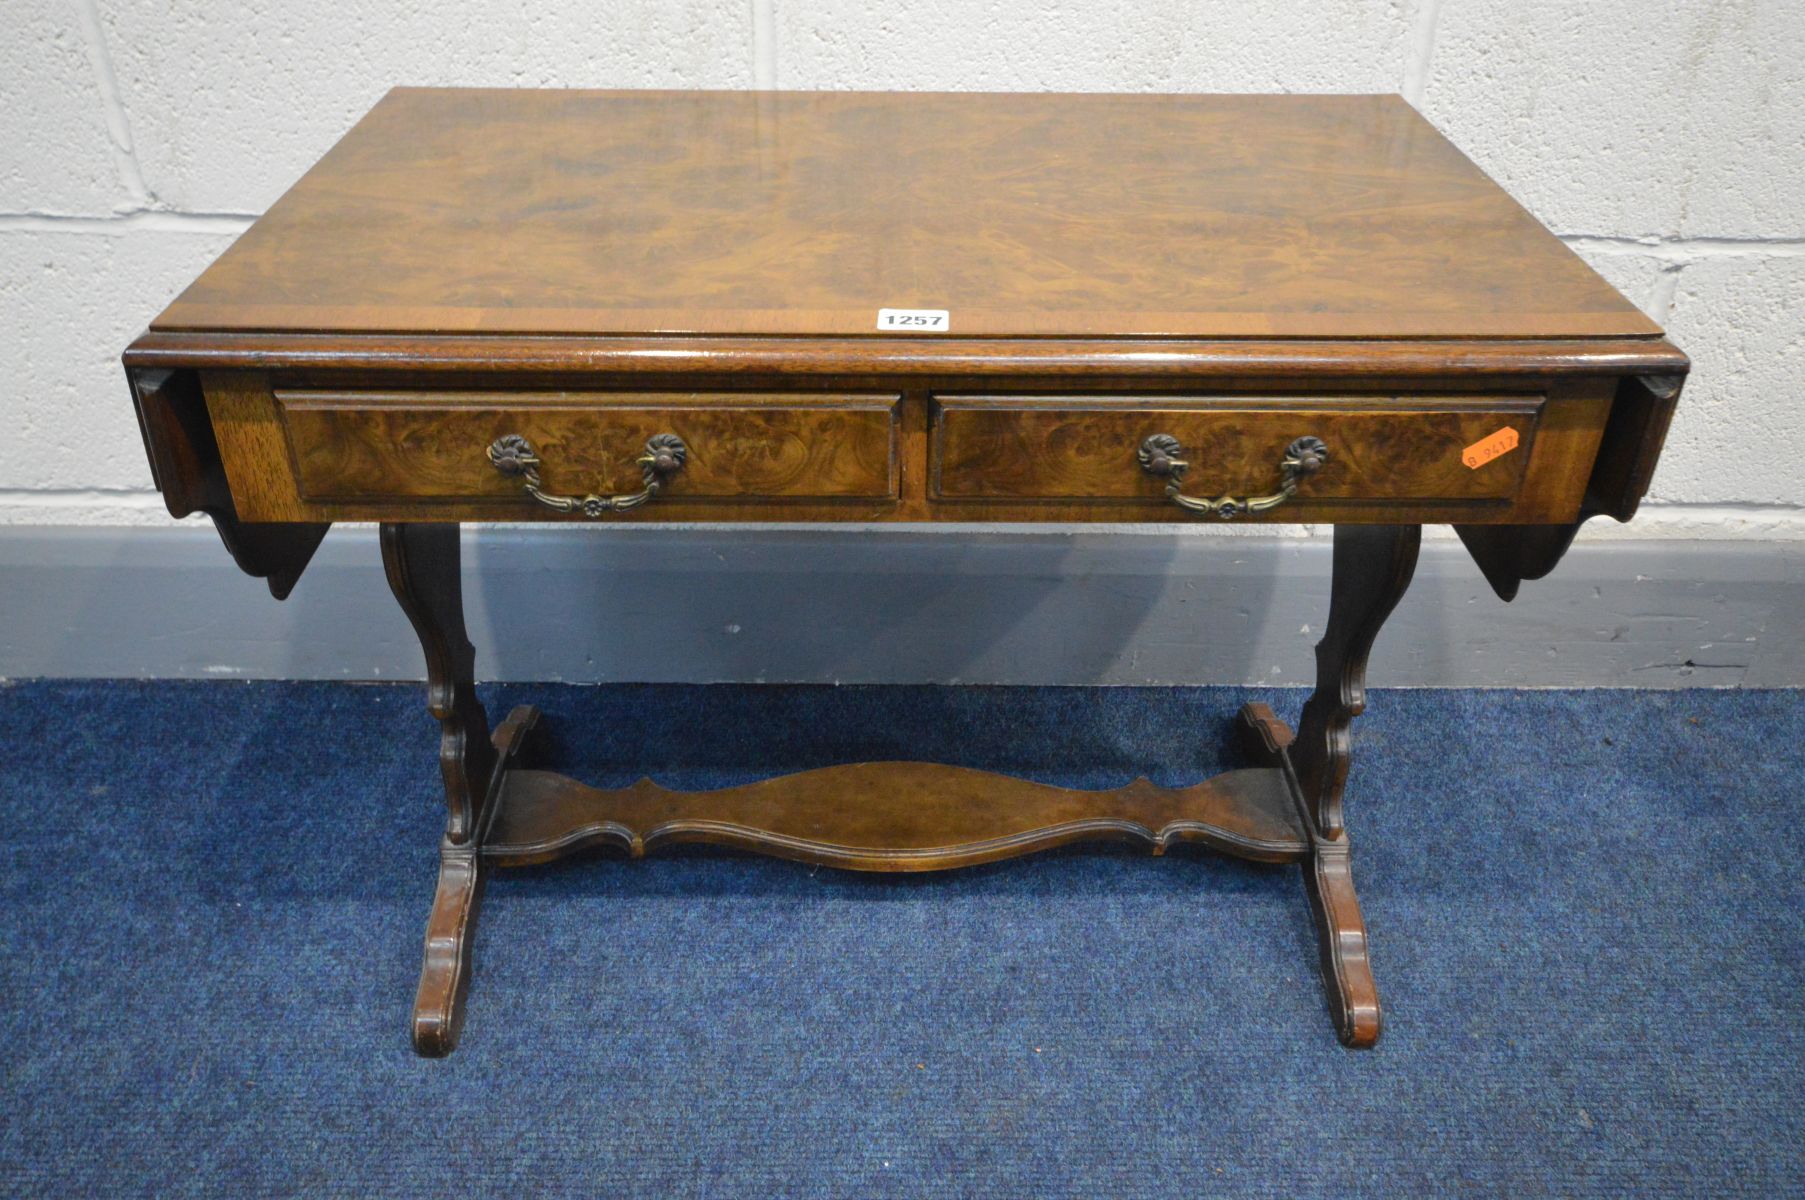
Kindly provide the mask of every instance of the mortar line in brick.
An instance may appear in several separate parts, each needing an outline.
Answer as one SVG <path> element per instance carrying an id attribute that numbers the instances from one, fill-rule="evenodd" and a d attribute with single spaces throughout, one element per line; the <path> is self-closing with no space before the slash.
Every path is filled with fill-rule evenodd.
<path id="1" fill-rule="evenodd" d="M 776 34 L 775 0 L 750 0 L 752 69 L 753 84 L 756 89 L 773 90 L 777 87 Z"/>
<path id="2" fill-rule="evenodd" d="M 1657 499 L 1648 499 L 1639 511 L 1720 510 L 1741 514 L 1762 513 L 1781 515 L 1805 515 L 1805 504 L 1726 500 L 1722 501 L 1672 501 Z"/>
<path id="3" fill-rule="evenodd" d="M 1653 236 L 1581 234 L 1561 234 L 1560 239 L 1571 248 L 1590 252 L 1636 254 L 1677 262 L 1685 262 L 1696 258 L 1759 255 L 1786 257 L 1805 254 L 1805 238 L 1791 237 Z"/>
<path id="4" fill-rule="evenodd" d="M 38 488 L 26 487 L 0 488 L 0 502 L 27 502 L 50 499 L 96 499 L 111 503 L 122 499 L 133 500 L 159 497 L 160 493 L 153 488 L 131 487 L 63 487 L 47 486 Z"/>
<path id="5" fill-rule="evenodd" d="M 1601 520 L 1588 522 L 1580 535 L 1591 540 L 1683 542 L 1705 538 L 1728 540 L 1777 541 L 1805 540 L 1805 511 L 1793 506 L 1742 504 L 1664 503 L 1645 501 L 1632 523 L 1620 524 Z"/>
<path id="6" fill-rule="evenodd" d="M 1687 264 L 1683 262 L 1664 263 L 1651 291 L 1651 318 L 1665 325 L 1670 317 L 1681 274 Z"/>
<path id="7" fill-rule="evenodd" d="M 140 209 L 109 216 L 71 215 L 43 213 L 0 213 L 0 233 L 25 232 L 119 236 L 145 231 L 176 232 L 190 234 L 240 234 L 255 220 L 255 214 L 217 213 L 185 213 L 154 209 Z"/>
<path id="8" fill-rule="evenodd" d="M 1442 0 L 1419 0 L 1413 17 L 1400 94 L 1413 106 L 1420 108 L 1426 90 Z"/>
<path id="9" fill-rule="evenodd" d="M 161 496 L 153 491 L 108 491 L 100 489 L 0 489 L 0 527 L 12 526 L 107 523 L 106 514 L 121 514 L 133 525 L 148 520 L 156 524 L 174 524 L 176 519 L 170 517 Z"/>
<path id="10" fill-rule="evenodd" d="M 75 0 L 73 7 L 85 40 L 91 65 L 95 74 L 109 136 L 109 146 L 121 184 L 131 202 L 125 207 L 135 209 L 155 206 L 158 201 L 147 185 L 135 152 L 135 147 L 95 0 Z"/>
<path id="11" fill-rule="evenodd" d="M 76 214 L 41 212 L 0 212 L 0 231 L 89 232 L 120 234 L 146 229 L 206 233 L 242 233 L 260 214 L 248 212 L 199 212 L 140 206 L 108 214 Z M 1699 257 L 1747 255 L 1792 256 L 1805 253 L 1805 238 L 1653 237 L 1632 235 L 1562 234 L 1560 239 L 1571 248 L 1588 252 L 1638 254 L 1680 263 Z"/>

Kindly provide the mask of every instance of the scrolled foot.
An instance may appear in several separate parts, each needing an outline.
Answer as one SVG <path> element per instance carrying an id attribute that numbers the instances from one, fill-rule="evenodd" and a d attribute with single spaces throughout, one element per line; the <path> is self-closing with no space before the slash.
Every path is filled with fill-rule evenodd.
<path id="1" fill-rule="evenodd" d="M 425 951 L 412 1022 L 412 1041 L 417 1053 L 431 1058 L 449 1055 L 457 1044 L 472 968 L 473 943 L 486 870 L 480 851 L 489 821 L 496 809 L 505 773 L 522 752 L 540 715 L 536 707 L 518 705 L 494 731 L 491 740 L 497 753 L 497 765 L 481 809 L 476 836 L 464 844 L 445 843 L 441 849 L 440 874 L 425 941 Z"/>
<path id="2" fill-rule="evenodd" d="M 412 1042 L 417 1053 L 429 1057 L 442 1057 L 454 1050 L 461 1027 L 465 1000 L 470 978 L 474 933 L 483 887 L 483 864 L 475 847 L 446 844 L 442 849 L 440 874 L 425 941 L 425 953 L 412 1019 Z"/>
<path id="3" fill-rule="evenodd" d="M 1377 1042 L 1381 1029 L 1379 997 L 1370 964 L 1365 927 L 1352 881 L 1346 838 L 1330 842 L 1319 841 L 1313 859 L 1304 866 L 1305 881 L 1318 932 L 1322 974 L 1326 997 L 1341 1043 L 1352 1048 L 1370 1048 Z"/>

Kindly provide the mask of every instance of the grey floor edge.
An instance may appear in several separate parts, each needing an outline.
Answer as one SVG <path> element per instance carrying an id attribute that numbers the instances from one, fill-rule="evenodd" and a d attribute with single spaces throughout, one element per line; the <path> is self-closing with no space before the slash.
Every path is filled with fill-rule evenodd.
<path id="1" fill-rule="evenodd" d="M 466 533 L 466 599 L 481 678 L 501 680 L 1136 685 L 1307 684 L 1326 609 L 1330 560 L 1328 539 L 1137 532 L 956 532 L 916 529 L 484 529 Z M 1426 541 L 1415 582 L 1377 644 L 1368 681 L 1377 686 L 1805 686 L 1805 542 L 1585 540 L 1584 533 L 1560 569 L 1507 606 L 1494 597 L 1456 541 Z M 373 527 L 335 528 L 289 601 L 275 603 L 261 582 L 239 575 L 210 528 L 191 523 L 165 528 L 0 528 L 0 677 L 417 679 L 421 654 L 383 579 Z"/>

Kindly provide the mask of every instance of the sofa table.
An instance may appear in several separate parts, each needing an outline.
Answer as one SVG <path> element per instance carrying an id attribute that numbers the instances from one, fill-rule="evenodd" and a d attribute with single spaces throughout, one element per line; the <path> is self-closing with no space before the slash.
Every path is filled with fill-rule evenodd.
<path id="1" fill-rule="evenodd" d="M 448 814 L 412 1029 L 419 1053 L 445 1055 L 457 1041 L 485 872 L 603 846 L 636 857 L 674 843 L 705 842 L 861 871 L 935 871 L 1100 838 L 1162 850 L 1189 841 L 1255 860 L 1299 863 L 1320 939 L 1322 976 L 1341 1041 L 1370 1047 L 1381 1025 L 1341 808 L 1369 648 L 1410 581 L 1423 523 L 1451 523 L 1500 597 L 1552 569 L 1589 516 L 1629 519 L 1648 485 L 1689 362 L 1660 332 L 1397 97 L 511 91 L 399 89 L 387 95 L 131 345 L 124 359 L 154 476 L 173 515 L 207 512 L 239 565 L 284 598 L 333 521 L 378 521 L 388 580 L 423 644 Z M 458 574 L 460 522 L 1202 523 L 1332 524 L 1333 577 L 1315 684 L 1293 732 L 1262 704 L 1240 713 L 1248 766 L 1188 787 L 1078 791 L 926 763 L 849 763 L 717 791 L 599 790 L 522 763 L 535 711 L 519 707 L 492 731 L 476 692 Z"/>

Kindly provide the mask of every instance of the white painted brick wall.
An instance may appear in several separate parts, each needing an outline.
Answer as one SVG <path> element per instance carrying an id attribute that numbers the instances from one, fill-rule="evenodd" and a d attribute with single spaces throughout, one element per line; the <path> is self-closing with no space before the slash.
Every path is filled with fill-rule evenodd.
<path id="1" fill-rule="evenodd" d="M 90 40 L 72 11 L 50 4 L 10 3 L 0 21 L 0 213 L 109 212 L 122 198 L 107 129 L 107 110 L 89 53 Z"/>
<path id="2" fill-rule="evenodd" d="M 6 334 L 0 337 L 0 378 L 7 380 L 6 423 L 12 435 L 0 442 L 0 476 L 9 488 L 53 494 L 77 493 L 96 486 L 142 491 L 151 488 L 151 477 L 118 364 L 119 352 L 142 329 L 142 290 L 146 280 L 168 280 L 176 288 L 230 245 L 230 236 L 135 230 L 121 221 L 121 228 L 80 235 L 27 230 L 7 234 L 0 242 L 0 305 L 4 305 Z"/>
<path id="3" fill-rule="evenodd" d="M 1246 0 L 1175 3 L 1171 0 L 1092 0 L 1086 3 L 949 3 L 945 0 L 828 0 L 799 4 L 776 0 L 775 87 L 804 89 L 901 89 L 1021 91 L 1294 91 L 1389 92 L 1398 90 L 1410 26 L 1403 5 L 1382 0 L 1315 0 L 1305 5 Z"/>
<path id="4" fill-rule="evenodd" d="M 221 3 L 187 0 L 101 0 L 102 27 L 119 74 L 120 101 L 132 125 L 143 170 L 157 200 L 179 210 L 259 214 L 391 87 L 399 84 L 542 87 L 747 87 L 751 84 L 750 19 L 744 0 L 490 0 L 458 5 L 435 0 L 344 0 L 326 5 L 280 0 Z"/>
<path id="5" fill-rule="evenodd" d="M 1805 11 L 1799 0 L 1641 0 L 1608 4 L 1567 0 L 1442 0 L 1434 32 L 1434 49 L 1421 107 L 1452 139 L 1557 233 L 1734 238 L 1799 237 L 1805 185 Z"/>
<path id="6" fill-rule="evenodd" d="M 1805 206 L 1805 4 L 1797 0 L 1107 0 L 1063 3 L 1001 0 L 480 0 L 460 5 L 414 0 L 345 0 L 332 6 L 285 0 L 10 0 L 0 16 L 0 411 L 12 436 L 0 448 L 0 523 L 157 523 L 167 520 L 150 487 L 116 356 L 131 336 L 392 84 L 1194 91 L 1400 91 L 1694 354 L 1696 372 L 1636 536 L 1805 537 Z"/>

